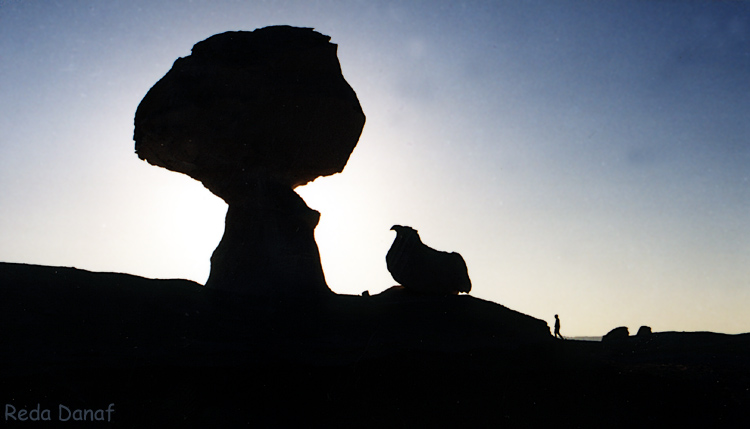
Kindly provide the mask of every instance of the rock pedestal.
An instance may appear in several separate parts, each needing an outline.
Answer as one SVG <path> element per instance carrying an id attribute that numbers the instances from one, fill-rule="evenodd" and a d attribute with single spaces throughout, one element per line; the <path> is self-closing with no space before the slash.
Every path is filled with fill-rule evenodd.
<path id="1" fill-rule="evenodd" d="M 287 187 L 271 182 L 259 182 L 245 200 L 230 204 L 226 215 L 225 234 L 211 257 L 211 273 L 205 286 L 265 296 L 302 298 L 330 292 L 324 277 L 318 249 L 314 237 L 314 230 L 318 223 L 320 214 L 307 206 L 299 195 Z"/>

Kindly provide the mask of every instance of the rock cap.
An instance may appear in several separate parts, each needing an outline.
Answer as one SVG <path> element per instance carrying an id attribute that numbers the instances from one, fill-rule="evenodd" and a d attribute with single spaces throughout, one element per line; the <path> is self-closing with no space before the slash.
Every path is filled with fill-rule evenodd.
<path id="1" fill-rule="evenodd" d="M 136 111 L 134 135 L 136 154 L 151 164 L 186 174 L 200 181 L 211 191 L 227 201 L 235 194 L 247 193 L 246 184 L 260 180 L 268 180 L 294 188 L 317 178 L 342 171 L 361 134 L 365 118 L 355 93 L 343 77 L 337 55 L 337 45 L 330 42 L 330 38 L 311 29 L 286 26 L 273 26 L 250 31 L 235 31 L 218 34 L 196 44 L 189 56 L 177 59 L 170 71 L 149 90 Z"/>

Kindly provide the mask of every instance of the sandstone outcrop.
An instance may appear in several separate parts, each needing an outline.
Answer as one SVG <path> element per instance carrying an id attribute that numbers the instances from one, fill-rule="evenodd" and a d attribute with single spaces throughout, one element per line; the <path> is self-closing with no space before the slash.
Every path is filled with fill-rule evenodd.
<path id="1" fill-rule="evenodd" d="M 212 258 L 211 274 L 206 286 L 261 295 L 278 294 L 296 296 L 330 292 L 324 279 L 314 233 L 320 213 L 309 208 L 293 189 L 317 178 L 342 171 L 361 134 L 365 119 L 355 93 L 343 77 L 336 53 L 337 45 L 330 43 L 330 38 L 307 28 L 272 26 L 249 32 L 228 32 L 215 35 L 194 45 L 191 55 L 176 60 L 171 70 L 149 90 L 137 109 L 134 135 L 136 154 L 151 164 L 186 174 L 200 182 L 229 205 L 224 236 Z"/>
<path id="2" fill-rule="evenodd" d="M 651 335 L 652 331 L 651 327 L 644 325 L 642 326 L 641 326 L 637 332 L 636 336 L 639 337 L 647 337 Z"/>
<path id="3" fill-rule="evenodd" d="M 612 330 L 602 337 L 602 342 L 614 342 L 621 341 L 625 340 L 629 338 L 629 332 L 627 327 L 617 327 Z"/>

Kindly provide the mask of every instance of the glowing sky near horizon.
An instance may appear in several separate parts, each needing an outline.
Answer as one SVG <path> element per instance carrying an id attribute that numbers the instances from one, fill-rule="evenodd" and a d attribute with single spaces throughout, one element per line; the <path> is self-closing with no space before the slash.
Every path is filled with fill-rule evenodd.
<path id="1" fill-rule="evenodd" d="M 297 189 L 309 205 L 323 214 L 316 234 L 327 281 L 334 291 L 347 294 L 376 293 L 394 284 L 383 259 L 394 237 L 393 223 L 418 228 L 425 244 L 463 254 L 474 285 L 472 294 L 553 323 L 553 314 L 561 314 L 564 335 L 602 335 L 614 327 L 649 325 L 656 331 L 706 330 L 733 334 L 750 330 L 750 2 L 738 1 L 486 1 L 449 2 L 325 1 L 0 1 L 0 261 L 67 266 L 161 278 L 186 278 L 204 283 L 210 270 L 209 257 L 221 238 L 226 205 L 191 178 L 148 165 L 133 153 L 132 122 L 136 107 L 149 88 L 199 41 L 220 32 L 284 24 L 312 27 L 337 43 L 344 76 L 357 92 L 368 122 L 344 172 Z"/>

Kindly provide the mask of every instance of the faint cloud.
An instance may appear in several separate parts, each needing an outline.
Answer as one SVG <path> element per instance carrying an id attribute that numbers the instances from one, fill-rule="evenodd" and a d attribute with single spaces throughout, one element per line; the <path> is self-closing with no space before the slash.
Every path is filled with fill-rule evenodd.
<path id="1" fill-rule="evenodd" d="M 728 30 L 731 35 L 740 39 L 748 39 L 748 24 L 747 19 L 739 16 L 733 16 L 728 25 Z"/>
<path id="2" fill-rule="evenodd" d="M 417 38 L 412 38 L 406 43 L 408 55 L 413 59 L 418 60 L 424 58 L 426 51 L 426 44 L 423 39 Z"/>
<path id="3" fill-rule="evenodd" d="M 408 98 L 423 102 L 431 102 L 435 100 L 436 86 L 426 75 L 422 74 L 421 76 L 407 77 L 400 80 L 396 83 L 396 90 L 399 96 Z"/>
<path id="4" fill-rule="evenodd" d="M 434 75 L 437 73 L 436 66 L 429 43 L 423 37 L 409 37 L 402 46 L 399 57 L 401 58 L 398 72 L 396 73 L 395 90 L 399 96 L 408 98 L 423 102 L 430 102 L 434 101 L 437 88 Z"/>
<path id="5" fill-rule="evenodd" d="M 748 16 L 715 14 L 697 16 L 693 22 L 692 29 L 683 37 L 682 42 L 672 53 L 670 62 L 666 71 L 670 74 L 677 74 L 695 68 L 733 70 L 739 72 L 750 72 L 750 38 L 748 32 L 750 21 Z"/>
<path id="6" fill-rule="evenodd" d="M 655 164 L 658 160 L 656 155 L 653 150 L 648 148 L 643 147 L 629 148 L 626 154 L 626 160 L 629 165 L 634 166 L 641 167 Z"/>

